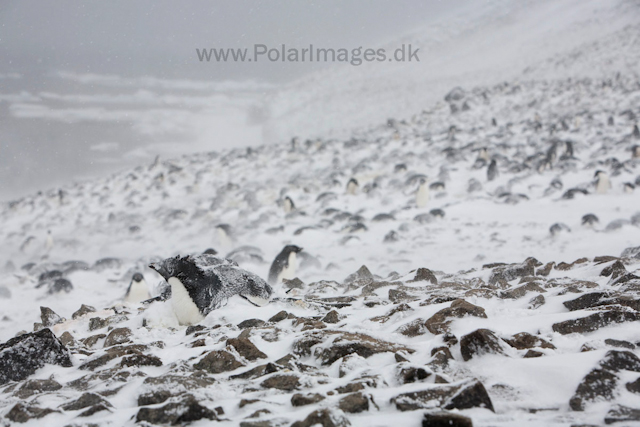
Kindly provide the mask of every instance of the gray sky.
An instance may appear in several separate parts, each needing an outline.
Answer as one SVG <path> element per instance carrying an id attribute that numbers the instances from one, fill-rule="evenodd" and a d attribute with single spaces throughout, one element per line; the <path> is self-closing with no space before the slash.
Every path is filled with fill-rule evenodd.
<path id="1" fill-rule="evenodd" d="M 299 67 L 277 64 L 200 64 L 196 62 L 195 47 L 246 47 L 255 44 L 305 46 L 309 44 L 348 48 L 360 45 L 374 45 L 402 33 L 460 4 L 464 0 L 397 0 L 391 1 L 369 0 L 327 0 L 311 2 L 297 0 L 208 2 L 188 0 L 184 1 L 119 0 L 78 2 L 70 1 L 43 2 L 39 0 L 0 1 L 0 71 L 49 71 L 53 69 L 71 70 L 78 72 L 135 76 L 147 74 L 170 78 L 199 78 L 232 79 L 256 78 L 274 81 L 287 81 L 318 65 L 306 64 Z"/>

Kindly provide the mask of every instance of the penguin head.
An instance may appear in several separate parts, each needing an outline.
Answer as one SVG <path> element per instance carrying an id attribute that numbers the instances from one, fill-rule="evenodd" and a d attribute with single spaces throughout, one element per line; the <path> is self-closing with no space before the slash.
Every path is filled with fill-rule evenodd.
<path id="1" fill-rule="evenodd" d="M 135 273 L 132 277 L 132 281 L 135 282 L 140 282 L 144 280 L 144 278 L 142 274 L 140 273 Z"/>
<path id="2" fill-rule="evenodd" d="M 150 264 L 149 267 L 159 273 L 167 282 L 171 277 L 175 277 L 181 280 L 186 288 L 186 281 L 183 279 L 192 278 L 196 278 L 201 275 L 202 272 L 190 258 L 189 255 L 181 258 L 178 254 L 176 257 L 166 259 L 160 262 Z"/>
<path id="3" fill-rule="evenodd" d="M 217 255 L 218 252 L 214 249 L 212 248 L 208 248 L 202 253 L 212 255 Z"/>
<path id="4" fill-rule="evenodd" d="M 599 178 L 601 176 L 606 176 L 606 172 L 605 172 L 601 170 L 597 170 L 594 175 L 594 178 Z"/>
<path id="5" fill-rule="evenodd" d="M 304 248 L 294 245 L 288 245 L 283 248 L 283 252 L 288 254 L 293 252 L 294 253 L 298 253 L 302 251 L 303 249 Z"/>

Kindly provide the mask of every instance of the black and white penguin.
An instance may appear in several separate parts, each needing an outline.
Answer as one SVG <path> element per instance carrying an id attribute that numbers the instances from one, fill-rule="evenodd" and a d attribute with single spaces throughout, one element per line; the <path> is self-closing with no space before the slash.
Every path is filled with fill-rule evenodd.
<path id="1" fill-rule="evenodd" d="M 623 191 L 626 193 L 633 193 L 635 189 L 635 185 L 633 183 L 629 182 L 625 182 L 623 185 Z"/>
<path id="2" fill-rule="evenodd" d="M 487 177 L 488 181 L 493 181 L 498 175 L 498 170 L 497 163 L 495 159 L 492 159 L 487 170 Z"/>
<path id="3" fill-rule="evenodd" d="M 417 207 L 421 208 L 426 206 L 428 202 L 429 198 L 429 187 L 427 183 L 427 178 L 420 178 L 418 187 L 416 191 L 416 203 Z"/>
<path id="4" fill-rule="evenodd" d="M 550 227 L 549 231 L 552 236 L 555 236 L 563 232 L 571 232 L 571 230 L 566 224 L 562 223 L 555 223 Z"/>
<path id="5" fill-rule="evenodd" d="M 143 301 L 148 300 L 150 296 L 147 283 L 141 273 L 135 273 L 132 278 L 131 282 L 126 292 L 124 299 L 125 302 L 133 304 L 139 303 Z"/>
<path id="6" fill-rule="evenodd" d="M 150 267 L 160 274 L 171 287 L 171 304 L 174 312 L 180 324 L 187 325 L 195 324 L 201 321 L 212 311 L 225 305 L 228 299 L 236 295 L 240 296 L 257 306 L 263 306 L 267 304 L 273 292 L 271 286 L 258 276 L 245 270 L 239 268 L 235 262 L 210 255 L 203 255 L 169 258 L 160 262 L 151 264 Z"/>
<path id="7" fill-rule="evenodd" d="M 634 159 L 640 159 L 640 145 L 635 145 L 631 147 L 632 157 Z"/>
<path id="8" fill-rule="evenodd" d="M 292 199 L 288 196 L 287 195 L 284 199 L 283 204 L 284 211 L 285 213 L 289 213 L 295 210 L 295 205 Z"/>
<path id="9" fill-rule="evenodd" d="M 291 279 L 295 278 L 297 265 L 297 254 L 304 249 L 295 245 L 286 245 L 276 257 L 270 267 L 268 279 L 269 283 L 273 285 L 280 282 L 284 279 Z"/>
<path id="10" fill-rule="evenodd" d="M 587 214 L 582 217 L 581 224 L 586 227 L 592 227 L 599 223 L 599 220 L 597 216 L 593 214 Z"/>
<path id="11" fill-rule="evenodd" d="M 633 129 L 632 136 L 636 139 L 640 139 L 640 130 L 637 124 L 635 124 Z"/>
<path id="12" fill-rule="evenodd" d="M 352 178 L 348 181 L 346 189 L 347 194 L 354 195 L 356 194 L 359 187 L 359 183 L 358 182 L 355 178 Z"/>
<path id="13" fill-rule="evenodd" d="M 233 242 L 234 240 L 232 227 L 228 224 L 220 224 L 216 226 L 217 234 L 217 238 L 220 245 L 225 248 L 229 248 L 233 246 Z"/>
<path id="14" fill-rule="evenodd" d="M 45 248 L 46 252 L 50 252 L 52 250 L 54 243 L 52 235 L 51 230 L 48 230 L 45 242 Z"/>
<path id="15" fill-rule="evenodd" d="M 601 194 L 605 194 L 611 187 L 611 183 L 607 173 L 601 170 L 597 170 L 594 175 L 596 189 L 596 193 Z"/>

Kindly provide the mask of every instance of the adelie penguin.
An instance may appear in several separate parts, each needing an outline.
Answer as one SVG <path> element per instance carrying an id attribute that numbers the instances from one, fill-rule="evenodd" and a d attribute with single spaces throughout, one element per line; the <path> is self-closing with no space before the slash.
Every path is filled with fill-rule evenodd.
<path id="1" fill-rule="evenodd" d="M 271 286 L 258 276 L 240 268 L 235 262 L 210 255 L 203 255 L 168 258 L 161 262 L 151 264 L 150 267 L 160 274 L 171 287 L 171 306 L 180 324 L 187 325 L 195 324 L 201 321 L 212 311 L 225 305 L 228 299 L 236 295 L 240 296 L 256 306 L 263 306 L 267 304 L 273 292 Z"/>
<path id="2" fill-rule="evenodd" d="M 427 181 L 428 180 L 424 178 L 420 178 L 418 187 L 416 191 L 416 204 L 418 208 L 424 207 L 427 205 L 429 198 L 429 187 Z"/>
<path id="3" fill-rule="evenodd" d="M 596 189 L 596 193 L 601 194 L 606 194 L 611 187 L 611 183 L 607 173 L 601 170 L 597 170 L 594 175 Z"/>
<path id="4" fill-rule="evenodd" d="M 149 299 L 150 296 L 147 283 L 141 273 L 135 273 L 132 278 L 131 282 L 126 292 L 124 299 L 126 303 L 136 304 Z"/>
<path id="5" fill-rule="evenodd" d="M 290 213 L 295 210 L 295 205 L 292 199 L 288 196 L 287 195 L 284 199 L 283 204 L 284 212 L 286 213 Z"/>
<path id="6" fill-rule="evenodd" d="M 493 181 L 498 175 L 498 170 L 497 163 L 495 159 L 492 159 L 487 170 L 487 180 L 489 181 Z"/>
<path id="7" fill-rule="evenodd" d="M 355 178 L 351 178 L 347 184 L 346 190 L 347 194 L 354 195 L 357 193 L 359 187 L 359 183 L 358 182 Z"/>
<path id="8" fill-rule="evenodd" d="M 292 279 L 296 277 L 297 261 L 297 254 L 301 252 L 304 249 L 295 245 L 286 245 L 276 257 L 271 265 L 268 278 L 270 284 L 274 285 L 280 282 L 284 279 Z"/>

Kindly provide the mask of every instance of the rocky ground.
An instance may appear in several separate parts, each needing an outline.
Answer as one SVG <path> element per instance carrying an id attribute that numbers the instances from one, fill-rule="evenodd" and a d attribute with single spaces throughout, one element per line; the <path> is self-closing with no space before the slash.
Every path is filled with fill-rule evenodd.
<path id="1" fill-rule="evenodd" d="M 491 87 L 455 88 L 443 101 L 405 120 L 392 118 L 378 127 L 355 131 L 349 140 L 312 140 L 163 160 L 109 177 L 36 194 L 0 206 L 3 271 L 0 284 L 0 425 L 209 425 L 213 419 L 224 425 L 266 426 L 279 425 L 403 425 L 514 426 L 640 424 L 639 360 L 640 220 L 638 209 L 639 159 L 632 154 L 639 143 L 640 87 L 636 79 L 618 75 L 605 79 L 510 82 Z M 178 254 L 199 253 L 210 247 L 264 278 L 275 255 L 289 242 L 304 247 L 296 278 L 277 288 L 274 301 L 258 309 L 239 299 L 212 313 L 199 325 L 180 327 L 168 304 L 126 305 L 121 300 L 134 272 L 141 272 L 152 286 L 161 278 L 147 268 L 150 261 Z M 607 172 L 612 185 L 605 194 L 598 194 L 592 178 L 598 169 Z M 424 178 L 431 188 L 426 207 L 416 202 L 417 187 Z M 360 183 L 353 193 L 344 189 L 353 177 Z M 285 213 L 286 196 L 293 200 L 296 208 Z"/>

